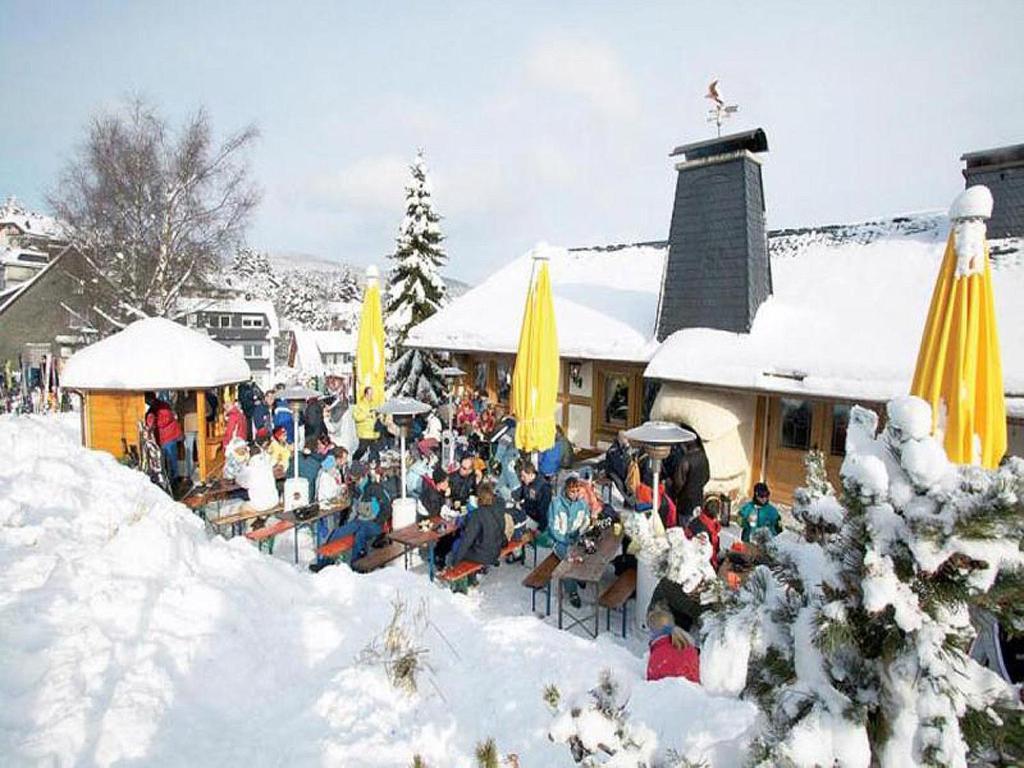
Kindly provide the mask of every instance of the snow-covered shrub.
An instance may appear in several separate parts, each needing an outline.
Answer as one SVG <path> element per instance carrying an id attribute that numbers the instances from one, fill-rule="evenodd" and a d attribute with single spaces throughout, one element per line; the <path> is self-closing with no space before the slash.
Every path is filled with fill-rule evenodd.
<path id="1" fill-rule="evenodd" d="M 974 635 L 967 609 L 982 604 L 1004 619 L 1020 618 L 1024 561 L 1020 546 L 1024 523 L 1024 462 L 1013 458 L 995 471 L 951 465 L 930 432 L 929 405 L 909 396 L 889 403 L 887 427 L 879 433 L 876 413 L 854 407 L 848 433 L 841 502 L 817 478 L 797 495 L 797 517 L 818 526 L 808 542 L 787 531 L 767 546 L 766 560 L 704 625 L 702 682 L 713 691 L 741 694 L 758 702 L 766 718 L 751 761 L 761 766 L 966 766 L 972 748 L 976 759 L 999 731 L 1021 728 L 1021 716 L 1014 690 L 967 655 Z"/>
<path id="2" fill-rule="evenodd" d="M 648 727 L 629 722 L 627 707 L 629 692 L 606 670 L 601 673 L 598 684 L 585 699 L 571 702 L 557 713 L 547 734 L 552 741 L 568 745 L 574 760 L 585 767 L 602 766 L 609 768 L 654 768 L 653 757 L 656 745 L 656 737 Z M 553 686 L 549 686 L 545 691 L 545 699 L 550 705 L 552 700 L 559 702 L 561 697 L 552 693 Z"/>

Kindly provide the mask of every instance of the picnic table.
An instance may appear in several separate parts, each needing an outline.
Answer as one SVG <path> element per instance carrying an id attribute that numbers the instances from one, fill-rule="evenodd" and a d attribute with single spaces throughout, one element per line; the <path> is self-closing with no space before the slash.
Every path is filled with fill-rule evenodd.
<path id="1" fill-rule="evenodd" d="M 233 479 L 220 478 L 215 481 L 193 488 L 179 501 L 193 511 L 201 510 L 208 504 L 217 503 L 219 512 L 220 502 L 240 493 L 244 493 L 245 489 Z M 273 471 L 276 482 L 286 478 L 287 474 L 282 468 L 275 466 Z"/>
<path id="2" fill-rule="evenodd" d="M 288 528 L 294 530 L 295 548 L 295 562 L 298 563 L 298 530 L 304 526 L 311 525 L 324 518 L 344 511 L 350 507 L 350 499 L 344 498 L 330 505 L 315 503 L 286 512 L 280 503 L 269 509 L 260 511 L 247 510 L 209 519 L 206 522 L 216 530 L 230 526 L 233 536 L 243 528 L 245 523 L 253 520 L 275 516 L 281 521 L 289 523 Z M 317 547 L 319 543 L 315 527 L 313 529 Z M 286 528 L 276 532 L 285 532 Z"/>
<path id="3" fill-rule="evenodd" d="M 551 577 L 558 581 L 558 628 L 567 630 L 579 625 L 595 639 L 599 633 L 599 605 L 595 602 L 593 615 L 575 615 L 564 609 L 563 601 L 564 595 L 563 580 L 568 579 L 594 585 L 595 593 L 607 567 L 621 550 L 622 534 L 616 534 L 613 528 L 607 528 L 598 540 L 594 553 L 586 553 L 582 545 L 575 545 L 570 548 L 567 558 L 557 565 Z M 592 618 L 594 622 L 594 629 L 591 634 L 588 624 Z M 567 625 L 563 627 L 565 615 L 573 620 Z"/>
<path id="4" fill-rule="evenodd" d="M 437 542 L 446 536 L 451 534 L 458 530 L 458 524 L 454 521 L 449 521 L 439 516 L 429 518 L 426 522 L 430 525 L 421 529 L 422 521 L 393 531 L 390 535 L 391 540 L 400 544 L 405 547 L 404 558 L 405 569 L 409 569 L 409 556 L 412 551 L 426 547 L 428 551 L 428 573 L 430 580 L 434 581 L 434 551 Z"/>

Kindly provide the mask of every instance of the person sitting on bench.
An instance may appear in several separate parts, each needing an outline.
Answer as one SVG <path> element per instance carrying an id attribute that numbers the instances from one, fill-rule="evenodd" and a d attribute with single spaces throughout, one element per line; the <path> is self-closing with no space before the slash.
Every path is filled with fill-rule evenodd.
<path id="1" fill-rule="evenodd" d="M 449 475 L 451 498 L 454 503 L 464 505 L 468 503 L 470 497 L 476 494 L 478 480 L 473 456 L 465 456 L 460 460 L 458 468 Z"/>
<path id="2" fill-rule="evenodd" d="M 362 463 L 353 462 L 349 471 L 354 484 L 352 492 L 352 511 L 349 521 L 333 530 L 325 543 L 351 535 L 354 539 L 349 562 L 354 562 L 366 555 L 370 543 L 381 534 L 384 525 L 390 515 L 391 501 L 382 485 Z"/>
<path id="3" fill-rule="evenodd" d="M 504 531 L 504 510 L 497 500 L 494 486 L 487 481 L 479 487 L 477 494 L 477 508 L 469 514 L 458 541 L 449 556 L 449 566 L 464 561 L 475 562 L 488 567 L 498 563 L 501 551 L 506 543 Z"/>
<path id="4" fill-rule="evenodd" d="M 668 677 L 682 677 L 694 683 L 700 684 L 700 666 L 699 653 L 688 633 L 674 625 L 672 615 L 669 611 L 658 607 L 649 612 L 647 618 L 647 625 L 649 629 L 649 654 L 646 677 L 650 681 L 658 680 Z"/>
<path id="5" fill-rule="evenodd" d="M 544 533 L 548 526 L 548 514 L 551 503 L 552 490 L 549 482 L 541 476 L 534 465 L 529 459 L 524 459 L 519 462 L 517 469 L 521 485 L 513 494 L 513 499 L 519 508 L 531 519 L 536 523 L 539 531 Z"/>
<path id="6" fill-rule="evenodd" d="M 563 493 L 552 500 L 549 509 L 547 530 L 554 542 L 553 551 L 561 560 L 565 560 L 571 547 L 577 542 L 589 525 L 590 515 L 586 502 L 582 498 L 581 482 L 578 477 L 571 475 L 565 482 Z M 579 585 L 574 579 L 563 579 L 563 585 L 569 596 L 570 604 L 575 608 L 580 608 L 582 604 L 579 594 Z"/>
<path id="7" fill-rule="evenodd" d="M 422 509 L 420 517 L 425 519 L 440 516 L 447 502 L 450 484 L 448 475 L 441 466 L 437 464 L 429 477 L 424 477 L 420 489 L 419 502 Z"/>

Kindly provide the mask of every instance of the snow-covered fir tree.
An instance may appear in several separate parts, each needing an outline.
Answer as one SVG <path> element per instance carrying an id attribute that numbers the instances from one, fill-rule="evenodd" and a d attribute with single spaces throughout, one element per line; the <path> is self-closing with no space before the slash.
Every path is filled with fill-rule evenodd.
<path id="1" fill-rule="evenodd" d="M 330 328 L 329 316 L 320 286 L 315 285 L 307 275 L 297 271 L 286 273 L 276 294 L 275 307 L 280 315 L 310 330 L 324 330 Z"/>
<path id="2" fill-rule="evenodd" d="M 390 256 L 392 263 L 389 275 L 384 323 L 394 358 L 388 370 L 389 391 L 393 394 L 414 397 L 432 405 L 443 398 L 445 384 L 440 372 L 442 365 L 433 353 L 403 347 L 410 328 L 431 316 L 447 302 L 447 290 L 439 271 L 448 260 L 442 245 L 444 239 L 439 226 L 441 218 L 433 209 L 427 169 L 421 150 L 410 167 L 411 179 L 406 188 L 406 212 L 397 237 L 395 253 Z"/>
<path id="3" fill-rule="evenodd" d="M 254 298 L 274 301 L 281 286 L 281 281 L 275 273 L 268 256 L 265 252 L 249 248 L 242 248 L 237 251 L 230 266 L 229 276 L 233 287 L 241 289 Z"/>
<path id="4" fill-rule="evenodd" d="M 877 413 L 859 408 L 852 409 L 839 499 L 825 478 L 824 461 L 812 459 L 810 483 L 796 494 L 795 516 L 806 524 L 804 538 L 787 531 L 765 545 L 765 561 L 703 626 L 702 683 L 713 692 L 740 694 L 757 702 L 766 716 L 755 745 L 752 763 L 761 766 L 836 766 L 843 768 L 986 765 L 1021 764 L 1022 711 L 1015 690 L 968 655 L 974 635 L 969 612 L 982 605 L 1015 631 L 1021 631 L 1024 512 L 1024 460 L 1010 459 L 996 471 L 950 464 L 939 441 L 931 436 L 931 406 L 914 397 L 889 402 L 887 426 L 879 433 Z"/>

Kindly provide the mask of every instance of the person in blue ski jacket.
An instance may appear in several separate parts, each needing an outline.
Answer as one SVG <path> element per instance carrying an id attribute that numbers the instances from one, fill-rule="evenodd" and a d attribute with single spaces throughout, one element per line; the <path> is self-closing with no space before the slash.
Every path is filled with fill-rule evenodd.
<path id="1" fill-rule="evenodd" d="M 274 400 L 273 415 L 273 428 L 283 427 L 286 432 L 286 439 L 289 444 L 293 444 L 295 439 L 294 432 L 294 419 L 291 411 L 287 403 L 281 399 Z"/>
<path id="2" fill-rule="evenodd" d="M 581 483 L 578 477 L 570 476 L 565 482 L 563 493 L 552 499 L 549 509 L 547 531 L 554 543 L 553 551 L 562 561 L 566 558 L 571 547 L 576 544 L 589 525 L 590 519 L 590 512 L 583 495 Z M 581 607 L 578 582 L 571 579 L 565 579 L 562 584 L 569 595 L 569 602 L 576 608 Z"/>

